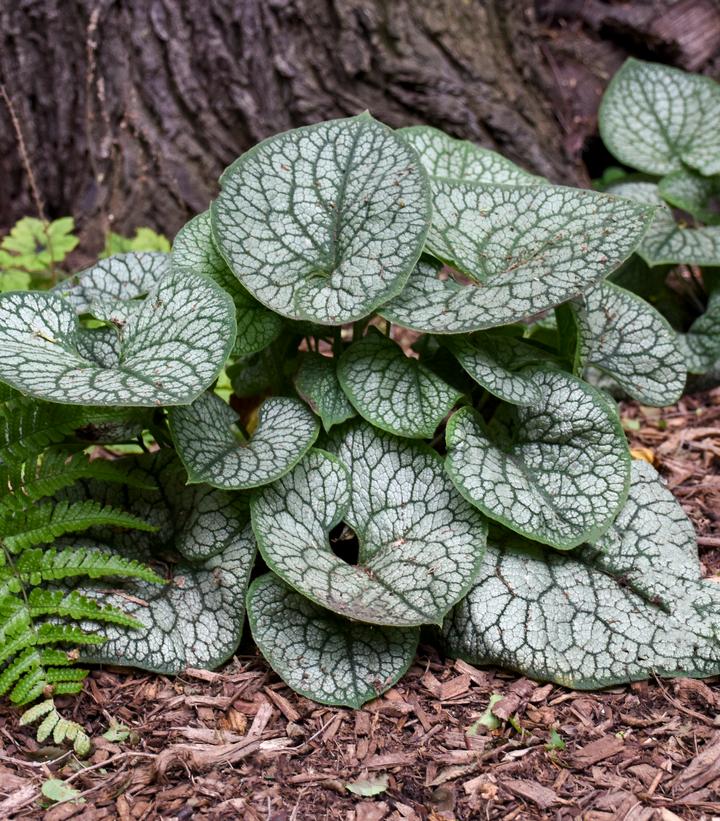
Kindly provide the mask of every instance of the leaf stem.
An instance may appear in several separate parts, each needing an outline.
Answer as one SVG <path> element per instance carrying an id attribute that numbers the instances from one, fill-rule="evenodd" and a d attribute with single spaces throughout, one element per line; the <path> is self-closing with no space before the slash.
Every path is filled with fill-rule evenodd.
<path id="1" fill-rule="evenodd" d="M 333 355 L 338 358 L 342 353 L 342 326 L 338 326 L 333 329 Z"/>
<path id="2" fill-rule="evenodd" d="M 353 325 L 353 341 L 356 341 L 362 338 L 363 333 L 370 319 L 368 318 L 356 321 Z"/>

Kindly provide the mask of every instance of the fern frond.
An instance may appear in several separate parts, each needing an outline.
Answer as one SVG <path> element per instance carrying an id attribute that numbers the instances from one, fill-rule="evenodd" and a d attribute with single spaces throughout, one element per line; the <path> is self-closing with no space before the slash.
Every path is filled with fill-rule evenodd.
<path id="1" fill-rule="evenodd" d="M 136 425 L 143 415 L 142 409 L 107 408 L 49 403 L 18 395 L 5 402 L 0 401 L 0 464 L 12 465 L 21 463 L 39 454 L 47 447 L 67 439 L 77 432 L 82 437 L 96 442 L 98 432 L 102 435 L 104 427 L 116 428 L 120 424 L 131 421 Z"/>
<path id="2" fill-rule="evenodd" d="M 22 705 L 32 702 L 43 695 L 81 692 L 82 684 L 88 673 L 85 669 L 68 666 L 75 663 L 74 656 L 66 656 L 62 658 L 60 653 L 52 654 L 49 650 L 39 653 L 35 653 L 30 669 L 24 671 L 10 693 L 9 698 L 12 703 Z M 57 666 L 51 667 L 54 658 L 59 660 L 56 664 L 63 662 L 63 667 Z M 11 664 L 8 670 L 13 669 Z"/>
<path id="3" fill-rule="evenodd" d="M 20 726 L 25 726 L 28 724 L 33 723 L 52 711 L 55 707 L 54 703 L 51 698 L 35 705 L 24 712 L 19 721 Z M 46 734 L 42 740 L 44 740 L 48 737 Z"/>
<path id="4" fill-rule="evenodd" d="M 0 664 L 2 664 L 28 647 L 46 644 L 91 645 L 99 645 L 105 641 L 104 637 L 96 633 L 90 633 L 80 628 L 66 625 L 59 625 L 52 623 L 43 623 L 34 631 L 25 631 L 14 637 L 9 641 L 0 644 Z"/>
<path id="5" fill-rule="evenodd" d="M 0 600 L 0 667 L 4 666 L 0 678 L 0 696 L 10 693 L 10 700 L 19 704 L 29 703 L 45 693 L 64 694 L 78 692 L 87 671 L 72 667 L 77 659 L 78 645 L 100 644 L 105 640 L 101 634 L 88 631 L 67 621 L 105 623 L 137 628 L 142 624 L 118 608 L 91 599 L 75 591 L 49 590 L 35 586 L 25 597 L 9 593 Z"/>
<path id="6" fill-rule="evenodd" d="M 82 531 L 95 526 L 115 526 L 154 532 L 157 527 L 132 514 L 110 506 L 105 506 L 93 499 L 75 502 L 62 502 L 41 504 L 8 516 L 0 521 L 0 530 L 4 544 L 11 552 L 16 553 L 35 545 L 52 542 L 55 538 L 68 533 Z"/>
<path id="7" fill-rule="evenodd" d="M 31 621 L 29 610 L 21 598 L 15 595 L 10 595 L 6 593 L 0 597 L 0 646 L 14 637 L 23 631 L 28 629 Z"/>
<path id="8" fill-rule="evenodd" d="M 77 426 L 82 423 L 82 409 L 76 406 L 54 405 L 23 397 L 5 403 L 0 414 L 0 464 L 19 464 L 38 454 L 48 445 L 61 441 L 70 435 Z"/>
<path id="9" fill-rule="evenodd" d="M 4 695 L 13 687 L 10 698 L 13 703 L 22 704 L 34 699 L 54 679 L 58 681 L 81 681 L 88 672 L 77 668 L 60 671 L 60 667 L 68 667 L 75 663 L 75 654 L 50 648 L 37 649 L 29 646 L 9 663 L 0 675 L 0 695 Z"/>
<path id="10" fill-rule="evenodd" d="M 67 741 L 71 741 L 76 754 L 82 758 L 90 752 L 91 746 L 90 739 L 80 725 L 61 716 L 52 699 L 48 699 L 30 708 L 24 712 L 20 720 L 21 727 L 32 724 L 42 718 L 42 722 L 36 733 L 37 740 L 41 743 L 48 739 L 52 733 L 54 743 L 59 745 Z"/>
<path id="11" fill-rule="evenodd" d="M 0 382 L 0 403 L 5 403 L 11 401 L 20 397 L 21 393 L 8 385 L 4 383 Z"/>
<path id="12" fill-rule="evenodd" d="M 138 579 L 152 583 L 164 583 L 155 572 L 136 561 L 113 553 L 104 547 L 53 547 L 52 542 L 60 536 L 98 527 L 155 531 L 157 527 L 126 511 L 90 498 L 75 499 L 71 487 L 81 479 L 155 490 L 155 486 L 142 471 L 133 471 L 133 460 L 90 460 L 72 440 L 87 433 L 101 437 L 122 429 L 128 420 L 116 409 L 96 409 L 48 404 L 20 397 L 0 386 L 0 694 L 16 704 L 29 704 L 44 696 L 47 700 L 23 714 L 26 724 L 41 720 L 38 738 L 72 742 L 79 755 L 89 752 L 91 742 L 81 726 L 59 715 L 51 696 L 80 693 L 88 670 L 76 666 L 80 647 L 100 644 L 106 640 L 101 628 L 106 624 L 138 629 L 144 625 L 117 607 L 104 603 L 100 592 L 87 595 L 57 585 L 76 578 L 95 579 L 101 578 Z M 70 494 L 58 502 L 58 494 L 68 489 Z M 86 628 L 95 623 L 97 631 Z"/>
<path id="13" fill-rule="evenodd" d="M 34 620 L 42 616 L 51 616 L 65 618 L 71 618 L 77 621 L 89 620 L 101 623 L 110 623 L 133 628 L 142 627 L 141 623 L 118 608 L 111 605 L 103 604 L 75 591 L 69 592 L 36 588 L 29 593 L 28 602 L 30 618 Z"/>
<path id="14" fill-rule="evenodd" d="M 0 518 L 11 512 L 21 511 L 31 503 L 45 497 L 51 496 L 83 479 L 91 479 L 107 483 L 118 483 L 137 488 L 151 490 L 157 487 L 145 477 L 129 473 L 127 460 L 108 460 L 100 459 L 90 460 L 84 452 L 71 454 L 63 450 L 48 450 L 39 461 L 34 458 L 19 465 L 0 465 L 0 489 L 9 491 L 0 501 Z"/>
<path id="15" fill-rule="evenodd" d="M 87 578 L 115 577 L 134 578 L 163 585 L 164 580 L 148 567 L 134 560 L 91 548 L 77 547 L 58 550 L 54 548 L 45 549 L 35 548 L 23 551 L 15 561 L 12 571 L 7 567 L 0 567 L 0 584 L 6 577 L 15 585 L 30 585 L 35 587 L 45 582 L 83 576 Z"/>

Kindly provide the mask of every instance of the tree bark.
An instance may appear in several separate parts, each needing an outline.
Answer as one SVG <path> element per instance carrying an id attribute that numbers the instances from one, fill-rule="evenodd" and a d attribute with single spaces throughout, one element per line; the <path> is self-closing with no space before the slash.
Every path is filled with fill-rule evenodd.
<path id="1" fill-rule="evenodd" d="M 594 135 L 597 106 L 605 83 L 628 54 L 672 63 L 717 77 L 720 73 L 720 5 L 714 0 L 641 0 L 629 3 L 588 0 L 0 0 L 0 77 L 16 119 L 0 98 L 0 227 L 36 210 L 18 136 L 18 125 L 47 216 L 75 215 L 90 247 L 97 249 L 107 228 L 126 232 L 144 224 L 172 235 L 183 222 L 206 207 L 216 193 L 219 172 L 241 152 L 270 134 L 323 119 L 351 115 L 366 109 L 393 127 L 425 122 L 498 150 L 527 168 L 558 182 L 586 184 L 589 172 L 583 160 L 592 154 L 591 173 L 606 160 Z"/>

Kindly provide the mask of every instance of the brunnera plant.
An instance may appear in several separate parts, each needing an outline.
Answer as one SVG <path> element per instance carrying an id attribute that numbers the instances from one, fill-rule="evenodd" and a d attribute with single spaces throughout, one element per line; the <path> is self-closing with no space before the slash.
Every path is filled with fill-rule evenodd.
<path id="1" fill-rule="evenodd" d="M 635 291 L 662 310 L 678 332 L 679 346 L 690 374 L 720 374 L 720 215 L 720 85 L 709 78 L 693 75 L 667 66 L 629 59 L 613 78 L 602 101 L 599 120 L 602 138 L 612 154 L 630 170 L 606 188 L 609 192 L 656 206 L 655 217 L 632 258 L 610 278 Z"/>
<path id="2" fill-rule="evenodd" d="M 612 194 L 554 186 L 491 152 L 427 127 L 392 130 L 366 114 L 284 132 L 255 146 L 225 171 L 216 202 L 179 231 L 171 251 L 112 255 L 48 292 L 0 295 L 0 378 L 31 406 L 64 410 L 70 405 L 119 414 L 112 424 L 90 426 L 96 442 L 139 442 L 146 452 L 117 459 L 132 481 L 118 484 L 94 475 L 53 493 L 58 504 L 93 502 L 153 526 L 136 532 L 100 525 L 87 533 L 100 550 L 153 567 L 166 583 L 127 576 L 119 593 L 90 582 L 76 588 L 87 598 L 119 609 L 143 626 L 105 625 L 104 642 L 80 649 L 80 658 L 175 674 L 188 665 L 214 667 L 229 658 L 240 641 L 246 609 L 254 642 L 278 674 L 295 690 L 323 703 L 359 706 L 392 686 L 411 664 L 422 626 L 429 626 L 450 651 L 478 663 L 496 663 L 537 677 L 588 688 L 664 672 L 700 676 L 720 671 L 720 593 L 702 581 L 692 527 L 650 466 L 632 464 L 614 401 L 582 378 L 589 367 L 599 368 L 646 405 L 672 404 L 682 394 L 686 373 L 676 334 L 654 307 L 608 279 L 639 247 L 658 211 L 654 206 Z"/>

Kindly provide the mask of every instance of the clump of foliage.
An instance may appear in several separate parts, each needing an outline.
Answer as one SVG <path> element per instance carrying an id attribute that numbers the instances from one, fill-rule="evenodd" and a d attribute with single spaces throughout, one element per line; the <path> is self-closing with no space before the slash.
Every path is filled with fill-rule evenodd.
<path id="1" fill-rule="evenodd" d="M 70 216 L 49 222 L 35 217 L 25 217 L 18 221 L 9 233 L 0 241 L 0 291 L 47 287 L 56 280 L 58 267 L 78 244 L 78 239 L 74 233 L 75 228 L 74 221 Z"/>
<path id="2" fill-rule="evenodd" d="M 613 79 L 603 99 L 599 118 L 602 139 L 615 157 L 633 171 L 617 172 L 607 191 L 656 206 L 655 219 L 629 262 L 612 275 L 612 279 L 636 292 L 664 313 L 679 333 L 679 345 L 690 374 L 712 374 L 715 380 L 720 376 L 720 134 L 720 85 L 709 78 L 693 75 L 671 67 L 629 59 Z"/>
<path id="3" fill-rule="evenodd" d="M 0 292 L 31 289 L 43 289 L 53 286 L 67 275 L 62 266 L 69 254 L 78 247 L 79 239 L 75 232 L 75 224 L 72 217 L 65 217 L 51 221 L 35 217 L 23 217 L 0 242 Z M 128 237 L 112 232 L 107 235 L 102 257 L 132 251 L 170 251 L 170 244 L 166 237 L 146 227 L 139 227 L 133 237 Z"/>
<path id="4" fill-rule="evenodd" d="M 225 170 L 216 202 L 180 230 L 170 251 L 113 255 L 46 292 L 15 292 L 0 296 L 0 379 L 43 407 L 112 409 L 131 418 L 103 428 L 103 442 L 137 437 L 147 453 L 125 457 L 126 487 L 95 476 L 76 497 L 119 508 L 156 527 L 156 532 L 93 528 L 97 543 L 127 560 L 162 561 L 167 585 L 126 577 L 121 593 L 83 586 L 83 594 L 120 609 L 145 627 L 106 626 L 103 644 L 80 650 L 81 657 L 176 674 L 188 665 L 215 667 L 239 646 L 246 607 L 253 638 L 268 661 L 292 688 L 321 702 L 358 706 L 392 686 L 410 665 L 423 626 L 429 626 L 451 653 L 565 684 L 588 688 L 660 674 L 706 675 L 720 671 L 720 592 L 702 580 L 692 526 L 649 464 L 632 462 L 613 399 L 583 377 L 596 367 L 645 405 L 671 404 L 682 394 L 687 372 L 676 332 L 653 306 L 608 278 L 638 251 L 658 215 L 656 206 L 613 194 L 555 186 L 487 150 L 426 127 L 393 130 L 365 115 L 292 130 L 263 141 Z M 158 490 L 137 489 L 151 480 Z"/>

